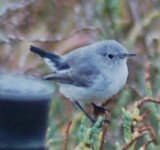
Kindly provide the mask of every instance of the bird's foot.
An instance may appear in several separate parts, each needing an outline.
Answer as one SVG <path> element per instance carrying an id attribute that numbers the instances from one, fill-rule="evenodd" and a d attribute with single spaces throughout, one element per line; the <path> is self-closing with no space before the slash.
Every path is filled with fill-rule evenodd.
<path id="1" fill-rule="evenodd" d="M 108 119 L 108 116 L 110 118 L 110 111 L 106 108 L 103 106 L 99 106 L 92 102 L 93 110 L 94 118 L 98 118 L 97 117 L 101 115 L 101 116 L 105 116 L 103 117 L 107 119 L 104 119 L 104 123 L 108 123 L 109 124 L 110 123 L 110 119 Z M 93 119 L 95 120 L 97 119 Z"/>
<path id="2" fill-rule="evenodd" d="M 107 117 L 108 119 L 108 114 L 110 114 L 110 111 L 104 107 L 103 106 L 99 106 L 93 103 L 92 102 L 93 110 L 94 117 L 91 117 L 89 113 L 88 115 L 88 112 L 85 111 L 83 107 L 82 107 L 78 101 L 75 101 L 75 103 L 79 108 L 86 116 L 93 124 L 97 121 L 98 116 L 104 116 L 104 118 L 107 118 L 102 122 L 109 124 L 110 122 L 109 118 L 108 120 Z"/>

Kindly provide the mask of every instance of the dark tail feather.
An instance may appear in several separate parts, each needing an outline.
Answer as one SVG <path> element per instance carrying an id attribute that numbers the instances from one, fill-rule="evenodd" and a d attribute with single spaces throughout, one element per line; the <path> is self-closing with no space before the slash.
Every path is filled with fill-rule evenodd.
<path id="1" fill-rule="evenodd" d="M 58 59 L 61 58 L 57 55 L 53 53 L 48 52 L 40 48 L 33 46 L 31 46 L 30 49 L 30 51 L 37 54 L 42 57 L 48 58 L 54 60 L 54 59 Z"/>
<path id="2" fill-rule="evenodd" d="M 42 57 L 45 57 L 47 54 L 47 52 L 40 48 L 33 46 L 31 46 L 30 49 L 30 51 L 39 55 Z"/>
<path id="3" fill-rule="evenodd" d="M 68 69 L 69 67 L 68 63 L 64 61 L 63 60 L 61 57 L 53 53 L 49 52 L 46 51 L 40 48 L 33 46 L 31 46 L 30 49 L 30 51 L 37 54 L 41 57 L 43 58 L 47 58 L 51 61 L 53 62 L 53 63 L 59 70 L 64 69 Z"/>

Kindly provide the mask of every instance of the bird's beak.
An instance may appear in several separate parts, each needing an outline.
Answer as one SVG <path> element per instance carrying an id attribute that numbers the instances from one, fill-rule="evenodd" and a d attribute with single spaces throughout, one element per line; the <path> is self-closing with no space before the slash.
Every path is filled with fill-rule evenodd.
<path id="1" fill-rule="evenodd" d="M 134 53 L 129 53 L 125 55 L 127 56 L 125 57 L 132 57 L 137 55 Z"/>
<path id="2" fill-rule="evenodd" d="M 134 53 L 123 53 L 125 54 L 120 54 L 119 57 L 121 58 L 132 57 L 137 55 Z"/>

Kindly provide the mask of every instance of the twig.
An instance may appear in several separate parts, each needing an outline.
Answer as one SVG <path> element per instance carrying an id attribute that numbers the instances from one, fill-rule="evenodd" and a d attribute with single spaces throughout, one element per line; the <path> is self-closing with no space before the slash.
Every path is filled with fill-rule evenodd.
<path id="1" fill-rule="evenodd" d="M 139 101 L 137 105 L 137 106 L 139 109 L 146 103 L 151 102 L 155 103 L 160 104 L 160 99 L 159 98 L 149 97 L 145 97 Z"/>
<path id="2" fill-rule="evenodd" d="M 152 111 L 148 110 L 141 115 L 142 116 L 142 120 L 144 120 L 148 118 L 151 112 Z"/>
<path id="3" fill-rule="evenodd" d="M 155 131 L 153 127 L 154 126 L 148 125 L 146 125 L 146 128 L 148 131 L 153 143 L 156 144 L 157 144 L 156 135 Z"/>
<path id="4" fill-rule="evenodd" d="M 153 143 L 153 140 L 151 140 L 147 142 L 142 146 L 144 150 L 148 150 L 147 149 L 149 145 L 149 144 Z"/>
<path id="5" fill-rule="evenodd" d="M 128 150 L 134 143 L 135 142 L 141 137 L 145 134 L 146 134 L 146 132 L 147 130 L 151 138 L 151 141 L 148 141 L 145 145 L 144 143 L 144 148 L 147 148 L 149 144 L 153 142 L 154 143 L 156 144 L 157 143 L 155 133 L 153 128 L 151 127 L 153 126 L 147 125 L 146 126 L 144 125 L 141 126 L 137 128 L 138 135 L 135 137 L 127 144 L 121 149 L 124 150 Z"/>
<path id="6" fill-rule="evenodd" d="M 139 127 L 138 127 L 137 131 L 141 134 L 146 132 L 147 130 L 149 134 L 149 135 L 151 139 L 154 144 L 157 144 L 156 135 L 156 134 L 153 127 L 150 125 L 143 125 Z"/>
<path id="7" fill-rule="evenodd" d="M 103 131 L 100 145 L 100 150 L 104 150 L 105 148 L 105 140 L 107 139 L 105 139 L 107 131 L 108 131 L 108 123 L 105 123 L 103 126 Z"/>
<path id="8" fill-rule="evenodd" d="M 138 4 L 137 0 L 129 0 L 129 4 L 133 18 L 134 18 L 135 23 L 140 23 L 141 18 L 140 15 Z"/>
<path id="9" fill-rule="evenodd" d="M 65 133 L 64 141 L 63 146 L 63 150 L 67 150 L 68 143 L 69 135 L 70 128 L 72 124 L 72 120 L 71 122 L 70 120 L 66 128 Z"/>
<path id="10" fill-rule="evenodd" d="M 134 143 L 136 141 L 145 134 L 143 133 L 141 134 L 140 134 L 134 138 L 126 145 L 121 149 L 123 150 L 128 150 Z"/>

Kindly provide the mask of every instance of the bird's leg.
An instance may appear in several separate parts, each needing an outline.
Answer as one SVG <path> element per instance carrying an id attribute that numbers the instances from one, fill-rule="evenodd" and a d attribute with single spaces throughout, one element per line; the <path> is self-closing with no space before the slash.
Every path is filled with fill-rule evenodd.
<path id="1" fill-rule="evenodd" d="M 108 114 L 110 114 L 110 111 L 106 108 L 103 106 L 99 106 L 92 102 L 93 109 L 93 113 L 96 118 L 100 115 L 106 115 L 104 116 L 108 119 L 105 119 L 105 122 L 110 123 L 110 120 L 108 118 Z"/>
<path id="2" fill-rule="evenodd" d="M 75 103 L 80 109 L 89 119 L 92 123 L 95 123 L 95 121 L 84 109 L 77 100 L 76 102 L 75 100 Z"/>

